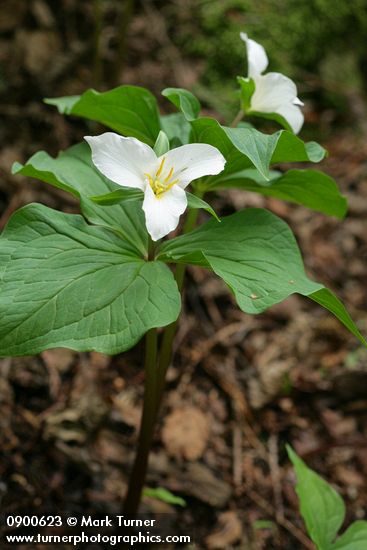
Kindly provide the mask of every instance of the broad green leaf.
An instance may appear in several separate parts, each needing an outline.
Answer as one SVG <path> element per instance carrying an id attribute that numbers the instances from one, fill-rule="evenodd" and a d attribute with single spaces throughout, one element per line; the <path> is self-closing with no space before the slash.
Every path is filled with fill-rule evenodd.
<path id="1" fill-rule="evenodd" d="M 347 208 L 347 203 L 345 198 L 340 192 L 334 180 L 329 176 L 319 171 L 313 170 L 290 170 L 284 174 L 274 171 L 270 171 L 268 181 L 264 178 L 254 169 L 246 169 L 239 172 L 229 175 L 221 180 L 219 178 L 211 184 L 211 189 L 218 189 L 237 188 L 258 193 L 267 196 L 274 197 L 306 206 L 314 210 L 341 218 L 345 216 Z"/>
<path id="2" fill-rule="evenodd" d="M 154 151 L 159 158 L 161 156 L 168 152 L 170 148 L 170 146 L 169 140 L 167 134 L 163 131 L 161 130 L 158 135 L 158 136 L 154 145 Z"/>
<path id="3" fill-rule="evenodd" d="M 301 513 L 306 525 L 308 533 L 319 550 L 331 550 L 335 546 L 331 546 L 344 520 L 345 514 L 345 506 L 343 501 L 339 494 L 325 481 L 306 465 L 297 455 L 290 446 L 287 446 L 288 455 L 294 466 L 297 477 L 296 491 L 300 501 L 300 505 Z"/>
<path id="4" fill-rule="evenodd" d="M 220 224 L 214 220 L 207 222 L 188 234 L 169 240 L 161 245 L 160 254 L 164 260 L 182 263 L 191 263 L 210 268 L 225 281 L 232 290 L 241 309 L 248 313 L 259 313 L 295 292 L 308 295 L 322 288 L 322 286 L 309 280 L 305 274 L 301 257 L 294 236 L 285 222 L 266 210 L 249 208 L 222 219 Z"/>
<path id="5" fill-rule="evenodd" d="M 180 110 L 188 121 L 193 120 L 197 118 L 201 108 L 200 102 L 198 100 L 192 93 L 187 90 L 180 88 L 167 88 L 162 91 L 162 95 L 168 99 L 172 103 Z"/>
<path id="6" fill-rule="evenodd" d="M 169 261 L 181 263 L 190 263 L 211 269 L 222 278 L 233 292 L 240 308 L 247 313 L 256 314 L 296 293 L 309 297 L 322 305 L 329 310 L 365 345 L 367 344 L 339 300 L 321 285 L 307 278 L 300 253 L 294 236 L 287 224 L 275 215 L 263 209 L 250 208 L 221 219 L 220 225 L 214 220 L 208 222 L 191 232 L 163 243 L 160 248 L 160 258 Z"/>
<path id="7" fill-rule="evenodd" d="M 108 194 L 121 189 L 118 185 L 110 181 L 97 171 L 92 162 L 90 148 L 85 142 L 74 146 L 59 154 L 57 158 L 50 157 L 47 153 L 41 151 L 32 156 L 24 166 L 17 163 L 13 166 L 13 173 L 36 178 L 69 192 L 81 200 L 81 211 L 91 223 L 111 227 L 123 235 L 125 239 L 132 243 L 140 253 L 145 254 L 148 244 L 148 239 L 143 212 L 139 204 L 125 204 L 121 203 L 115 206 L 104 207 L 94 203 L 89 197 Z M 131 192 L 136 194 L 136 190 L 131 190 Z"/>
<path id="8" fill-rule="evenodd" d="M 222 127 L 217 120 L 207 117 L 202 117 L 195 120 L 191 121 L 191 125 L 192 131 L 190 141 L 194 143 L 196 142 L 201 143 L 207 143 L 216 147 L 217 147 L 226 158 L 236 149 Z M 248 161 L 249 167 L 252 163 Z"/>
<path id="9" fill-rule="evenodd" d="M 212 216 L 219 222 L 221 221 L 220 219 L 212 207 L 206 202 L 202 199 L 195 195 L 188 192 L 186 192 L 188 203 L 188 207 L 194 209 L 203 209 L 209 213 Z"/>
<path id="10" fill-rule="evenodd" d="M 231 173 L 222 172 L 221 177 L 216 176 L 211 181 L 209 190 L 221 190 L 231 188 L 237 188 L 247 190 L 252 190 L 251 187 L 254 183 L 257 186 L 266 187 L 270 187 L 284 174 L 279 170 L 269 170 L 269 178 L 267 179 L 255 168 L 246 168 L 246 169 Z"/>
<path id="11" fill-rule="evenodd" d="M 330 548 L 330 550 L 367 550 L 367 521 L 360 520 L 353 523 L 337 540 Z"/>
<path id="12" fill-rule="evenodd" d="M 230 173 L 254 166 L 266 180 L 270 178 L 270 165 L 282 162 L 319 162 L 326 154 L 325 150 L 315 142 L 305 143 L 292 133 L 283 129 L 271 135 L 264 134 L 252 128 L 237 127 L 231 128 L 221 126 L 215 119 L 207 118 L 201 118 L 191 121 L 192 131 L 191 141 L 210 144 L 218 148 L 227 159 L 226 169 L 221 174 L 221 178 Z M 215 177 L 210 179 L 211 182 L 216 181 Z"/>
<path id="13" fill-rule="evenodd" d="M 101 93 L 91 89 L 79 96 L 71 96 L 44 99 L 47 104 L 56 106 L 61 114 L 73 115 L 78 116 L 99 122 L 123 135 L 134 137 L 148 144 L 153 146 L 160 130 L 159 114 L 156 99 L 147 89 L 135 86 L 121 86 L 112 90 Z"/>
<path id="14" fill-rule="evenodd" d="M 253 164 L 267 180 L 269 176 L 269 169 L 272 157 L 278 141 L 278 134 L 266 135 L 254 129 L 236 128 L 232 128 L 222 127 L 236 149 L 249 158 Z"/>
<path id="15" fill-rule="evenodd" d="M 11 170 L 13 175 L 20 175 L 40 180 L 69 193 L 80 199 L 80 194 L 77 189 L 57 177 L 51 170 L 54 170 L 52 164 L 56 161 L 44 151 L 39 151 L 32 156 L 24 165 L 18 162 L 14 162 Z M 61 153 L 57 160 L 60 161 L 65 153 Z M 59 161 L 58 164 L 62 164 Z M 50 170 L 48 170 L 49 166 Z"/>
<path id="16" fill-rule="evenodd" d="M 113 232 L 102 227 L 89 226 L 81 216 L 61 213 L 41 205 L 31 204 L 17 211 L 11 218 L 0 239 L 0 355 L 10 356 L 34 354 L 46 349 L 56 347 L 66 347 L 79 351 L 95 350 L 106 354 L 115 354 L 131 348 L 150 328 L 164 326 L 176 320 L 180 309 L 180 296 L 171 271 L 160 261 L 148 262 L 138 257 L 132 247 Z"/>
<path id="17" fill-rule="evenodd" d="M 144 496 L 151 497 L 160 500 L 169 504 L 178 505 L 182 507 L 186 507 L 186 501 L 182 498 L 175 495 L 166 489 L 159 487 L 157 488 L 145 488 L 143 492 Z"/>
<path id="18" fill-rule="evenodd" d="M 237 128 L 224 128 L 225 132 L 237 149 L 249 158 L 254 165 L 265 178 L 269 178 L 269 165 L 281 162 L 319 162 L 325 155 L 325 150 L 315 142 L 311 142 L 311 146 L 306 144 L 291 132 L 284 130 L 280 130 L 274 134 L 268 135 L 259 132 L 255 129 Z"/>
<path id="19" fill-rule="evenodd" d="M 172 113 L 174 114 L 164 115 L 160 117 L 161 126 L 164 131 L 167 135 L 170 141 L 171 148 L 177 147 L 181 145 L 189 143 L 189 139 L 191 130 L 191 126 L 182 114 L 183 113 Z"/>
<path id="20" fill-rule="evenodd" d="M 250 128 L 248 129 L 254 128 L 254 125 L 252 124 L 247 121 L 242 120 L 238 123 L 237 127 L 244 128 Z"/>

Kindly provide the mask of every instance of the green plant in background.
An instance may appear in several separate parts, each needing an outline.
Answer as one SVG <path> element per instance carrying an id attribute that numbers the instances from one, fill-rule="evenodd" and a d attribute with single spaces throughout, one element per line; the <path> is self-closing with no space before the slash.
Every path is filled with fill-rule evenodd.
<path id="1" fill-rule="evenodd" d="M 333 179 L 316 169 L 291 169 L 284 173 L 271 167 L 282 162 L 320 163 L 326 151 L 315 142 L 305 143 L 288 129 L 267 135 L 241 122 L 241 109 L 233 126 L 223 126 L 214 118 L 200 117 L 200 103 L 189 91 L 170 87 L 162 93 L 179 111 L 173 115 L 160 115 L 156 100 L 148 90 L 132 86 L 122 86 L 102 94 L 90 89 L 82 95 L 46 100 L 64 114 L 83 117 L 103 124 L 113 130 L 67 149 L 54 159 L 42 151 L 35 154 L 23 165 L 16 163 L 12 172 L 37 178 L 72 194 L 80 200 L 81 215 L 65 214 L 38 204 L 27 205 L 13 215 L 0 239 L 1 270 L 0 291 L 0 354 L 13 356 L 34 354 L 51 347 L 69 347 L 78 351 L 94 350 L 109 354 L 119 353 L 130 348 L 146 335 L 144 406 L 137 452 L 125 504 L 125 512 L 137 512 L 145 480 L 150 446 L 164 391 L 166 372 L 172 358 L 172 349 L 180 308 L 186 265 L 196 265 L 212 271 L 225 281 L 243 312 L 256 314 L 298 292 L 331 311 L 363 344 L 367 344 L 339 299 L 321 284 L 307 277 L 295 238 L 285 222 L 265 209 L 248 208 L 219 220 L 212 208 L 203 198 L 208 192 L 235 188 L 283 199 L 341 218 L 346 214 L 346 202 Z M 279 115 L 278 107 L 290 106 L 297 96 L 292 92 L 265 109 L 264 116 Z M 188 209 L 180 235 L 164 240 L 165 236 L 178 227 L 180 216 Z M 209 212 L 213 218 L 196 228 L 199 208 Z M 289 110 L 283 110 L 278 120 L 290 127 Z M 259 91 L 260 81 L 255 77 L 253 94 Z M 190 182 L 192 193 L 185 189 Z"/>
<path id="2" fill-rule="evenodd" d="M 300 508 L 308 533 L 318 550 L 365 550 L 367 546 L 367 521 L 356 521 L 348 527 L 346 531 L 337 538 L 338 533 L 345 519 L 345 506 L 343 500 L 335 490 L 300 459 L 290 446 L 287 446 L 288 455 L 294 466 L 297 478 L 296 491 L 300 501 Z"/>
<path id="3" fill-rule="evenodd" d="M 292 80 L 280 73 L 270 72 L 263 74 L 268 65 L 268 58 L 264 48 L 255 41 L 251 39 L 244 33 L 240 33 L 240 37 L 246 44 L 248 63 L 248 78 L 238 77 L 238 81 L 241 88 L 241 107 L 240 116 L 247 113 L 276 120 L 284 127 L 297 133 L 301 130 L 304 120 L 303 114 L 300 108 L 303 104 L 297 96 L 297 90 L 296 86 Z"/>
<path id="4" fill-rule="evenodd" d="M 345 98 L 351 90 L 363 91 L 367 86 L 365 66 L 367 62 L 365 40 L 367 29 L 367 0 L 356 0 L 349 2 L 341 0 L 255 0 L 201 0 L 184 4 L 170 19 L 170 7 L 166 6 L 167 19 L 175 25 L 175 31 L 171 35 L 185 56 L 203 59 L 202 79 L 197 88 L 198 95 L 226 116 L 234 106 L 233 95 L 233 76 L 242 73 L 243 61 L 243 46 L 236 38 L 244 26 L 251 37 L 260 39 L 271 53 L 271 63 L 275 70 L 283 72 L 298 81 L 305 82 L 305 76 L 309 77 L 301 92 L 318 90 L 318 98 L 339 107 L 345 105 Z M 353 40 L 350 40 L 350 29 L 353 29 Z"/>

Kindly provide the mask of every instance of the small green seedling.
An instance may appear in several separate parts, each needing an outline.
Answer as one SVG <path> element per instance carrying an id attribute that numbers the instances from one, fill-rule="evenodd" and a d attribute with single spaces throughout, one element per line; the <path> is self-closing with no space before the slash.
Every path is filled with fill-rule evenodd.
<path id="1" fill-rule="evenodd" d="M 345 504 L 339 494 L 324 480 L 304 463 L 291 447 L 287 446 L 288 455 L 294 466 L 297 478 L 296 491 L 300 501 L 300 510 L 310 537 L 315 544 L 318 550 L 367 550 L 367 521 L 362 520 L 356 521 L 352 524 L 338 537 L 338 533 L 345 519 Z"/>
<path id="2" fill-rule="evenodd" d="M 186 507 L 186 501 L 182 498 L 172 493 L 166 489 L 161 487 L 155 488 L 145 488 L 143 491 L 143 495 L 159 500 L 168 504 L 176 505 L 182 507 Z"/>

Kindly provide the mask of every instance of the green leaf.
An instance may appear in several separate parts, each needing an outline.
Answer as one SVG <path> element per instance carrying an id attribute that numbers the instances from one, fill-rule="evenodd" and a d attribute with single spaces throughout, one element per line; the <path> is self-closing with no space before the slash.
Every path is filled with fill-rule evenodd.
<path id="1" fill-rule="evenodd" d="M 93 202 L 105 206 L 109 206 L 129 201 L 140 201 L 144 198 L 144 193 L 139 189 L 135 188 L 121 187 L 110 193 L 89 197 Z"/>
<path id="2" fill-rule="evenodd" d="M 14 163 L 12 170 L 12 174 L 18 174 L 38 179 L 59 188 L 72 194 L 76 197 L 85 196 L 87 197 L 92 195 L 114 190 L 121 187 L 104 177 L 95 167 L 91 159 L 91 154 L 90 147 L 84 142 L 79 144 L 75 145 L 64 151 L 60 152 L 56 158 L 51 157 L 48 153 L 41 151 L 35 153 L 23 166 L 19 163 Z"/>
<path id="3" fill-rule="evenodd" d="M 269 168 L 271 161 L 278 139 L 277 133 L 269 136 L 254 129 L 236 128 L 228 128 L 224 127 L 225 132 L 236 149 L 248 157 L 253 164 L 267 180 L 269 177 Z"/>
<path id="4" fill-rule="evenodd" d="M 202 199 L 197 196 L 186 191 L 187 198 L 188 202 L 188 207 L 194 209 L 203 209 L 209 213 L 212 216 L 219 222 L 221 221 L 220 219 L 212 207 L 206 202 Z"/>
<path id="5" fill-rule="evenodd" d="M 300 505 L 301 513 L 306 525 L 308 533 L 319 550 L 331 550 L 331 545 L 337 534 L 344 520 L 345 514 L 345 506 L 343 501 L 339 494 L 325 481 L 307 466 L 297 455 L 288 444 L 287 446 L 288 456 L 292 462 L 296 472 L 297 478 L 296 492 L 300 500 Z"/>
<path id="6" fill-rule="evenodd" d="M 9 356 L 34 354 L 46 349 L 56 347 L 66 347 L 79 351 L 95 350 L 106 354 L 115 354 L 131 348 L 150 328 L 164 326 L 176 320 L 180 309 L 180 296 L 171 271 L 160 261 L 148 262 L 138 257 L 131 245 L 111 231 L 101 227 L 89 226 L 81 216 L 62 213 L 37 204 L 31 204 L 16 212 L 11 218 L 0 239 L 0 263 L 1 267 L 0 294 L 0 355 Z"/>
<path id="7" fill-rule="evenodd" d="M 53 172 L 54 167 L 52 165 L 55 160 L 43 151 L 39 151 L 30 158 L 24 166 L 18 162 L 13 163 L 11 171 L 13 175 L 20 175 L 40 180 L 69 193 L 80 199 L 80 194 L 76 188 L 56 176 Z M 58 159 L 62 159 L 63 153 L 61 153 Z"/>
<path id="8" fill-rule="evenodd" d="M 151 497 L 160 500 L 169 504 L 177 505 L 182 507 L 186 507 L 186 501 L 182 498 L 175 495 L 166 489 L 159 487 L 157 488 L 145 488 L 143 492 L 144 496 Z"/>
<path id="9" fill-rule="evenodd" d="M 183 113 L 172 113 L 174 114 L 164 115 L 160 117 L 161 126 L 164 131 L 167 135 L 169 139 L 172 148 L 178 147 L 178 146 L 189 143 L 189 139 L 191 130 L 191 126 L 182 114 Z"/>
<path id="10" fill-rule="evenodd" d="M 287 130 L 291 132 L 293 132 L 292 128 L 288 122 L 284 117 L 279 114 L 274 112 L 270 113 L 266 113 L 261 111 L 253 111 L 250 109 L 247 111 L 249 115 L 259 118 L 275 121 L 276 122 Z"/>
<path id="11" fill-rule="evenodd" d="M 153 146 L 160 130 L 159 114 L 156 99 L 147 89 L 135 86 L 121 86 L 112 90 L 101 93 L 91 89 L 79 96 L 71 96 L 44 99 L 47 104 L 56 106 L 61 114 L 73 115 L 78 116 L 99 122 L 123 135 L 134 137 L 148 144 Z"/>
<path id="12" fill-rule="evenodd" d="M 353 523 L 343 534 L 331 547 L 330 550 L 366 550 L 367 546 L 367 521 L 360 520 Z"/>
<path id="13" fill-rule="evenodd" d="M 336 536 L 344 520 L 345 514 L 345 506 L 343 500 L 336 491 L 301 460 L 289 445 L 286 445 L 288 455 L 294 466 L 297 477 L 296 491 L 300 500 L 301 510 L 308 532 L 319 550 L 365 550 L 367 546 L 367 521 L 356 521 L 334 542 Z"/>
<path id="14" fill-rule="evenodd" d="M 239 76 L 237 80 L 240 86 L 240 90 L 241 107 L 244 112 L 250 111 L 251 106 L 251 99 L 255 91 L 255 81 L 251 78 L 246 78 Z"/>
<path id="15" fill-rule="evenodd" d="M 367 342 L 351 318 L 344 305 L 328 288 L 323 288 L 311 294 L 309 297 L 316 302 L 326 309 L 332 312 L 357 339 L 365 346 L 367 346 Z"/>
<path id="16" fill-rule="evenodd" d="M 145 225 L 144 215 L 140 205 L 129 202 L 129 204 L 120 203 L 115 206 L 103 207 L 90 200 L 90 196 L 106 195 L 117 190 L 120 192 L 121 187 L 106 178 L 96 170 L 91 160 L 90 148 L 85 142 L 74 146 L 59 154 L 58 158 L 53 158 L 43 151 L 37 153 L 30 158 L 24 166 L 17 163 L 13 166 L 13 173 L 36 178 L 71 193 L 81 201 L 81 211 L 91 223 L 113 228 L 125 237 L 143 256 L 147 252 L 148 236 Z M 137 190 L 131 190 L 131 194 L 137 194 Z"/>
<path id="17" fill-rule="evenodd" d="M 237 188 L 247 190 L 252 190 L 252 187 L 255 183 L 255 190 L 258 186 L 263 187 L 271 187 L 283 175 L 281 171 L 277 170 L 269 170 L 269 176 L 267 179 L 255 168 L 248 168 L 235 172 L 227 173 L 223 171 L 220 178 L 216 176 L 212 181 L 210 185 L 210 190 L 220 190 L 232 188 Z"/>
<path id="18" fill-rule="evenodd" d="M 300 253 L 295 239 L 288 225 L 274 214 L 262 209 L 249 208 L 222 219 L 220 225 L 214 220 L 208 222 L 191 232 L 163 243 L 160 248 L 160 259 L 181 263 L 190 263 L 211 269 L 222 278 L 233 292 L 240 308 L 247 313 L 256 314 L 296 293 L 309 297 L 330 310 L 365 346 L 367 344 L 339 300 L 321 285 L 307 278 Z"/>
<path id="19" fill-rule="evenodd" d="M 157 139 L 154 145 L 154 150 L 158 158 L 159 157 L 163 155 L 169 151 L 170 147 L 170 145 L 169 140 L 167 135 L 164 131 L 160 131 L 158 135 Z"/>
<path id="20" fill-rule="evenodd" d="M 274 164 L 288 162 L 310 162 L 317 163 L 323 160 L 327 155 L 327 151 L 320 145 L 318 143 L 313 141 L 309 142 L 304 142 L 294 134 L 285 130 L 281 130 L 274 135 L 278 135 L 278 140 L 271 159 L 271 163 Z"/>
<path id="21" fill-rule="evenodd" d="M 217 120 L 207 117 L 202 117 L 195 120 L 191 121 L 192 134 L 191 135 L 190 142 L 207 143 L 216 147 L 217 147 L 226 158 L 236 149 L 224 130 Z M 249 162 L 250 166 L 253 163 Z"/>
<path id="22" fill-rule="evenodd" d="M 254 192 L 264 195 L 277 198 L 306 206 L 314 210 L 341 218 L 345 216 L 347 208 L 346 198 L 341 194 L 334 180 L 329 176 L 319 171 L 313 170 L 290 170 L 284 174 L 274 171 L 269 171 L 269 180 L 264 179 L 255 169 L 246 169 L 241 171 L 227 176 L 222 179 L 218 179 L 211 184 L 211 189 L 220 189 L 237 188 Z"/>
<path id="23" fill-rule="evenodd" d="M 267 180 L 269 176 L 269 168 L 271 164 L 282 162 L 297 162 L 301 161 L 310 162 L 319 162 L 324 157 L 325 152 L 320 145 L 318 150 L 314 143 L 309 147 L 297 137 L 293 133 L 283 130 L 270 135 L 263 134 L 255 129 L 237 128 L 224 128 L 224 130 L 236 148 L 250 159 L 253 164 Z"/>
<path id="24" fill-rule="evenodd" d="M 223 279 L 232 290 L 241 309 L 248 313 L 259 313 L 295 292 L 308 295 L 322 288 L 322 286 L 307 279 L 297 245 L 293 235 L 286 223 L 268 211 L 260 209 L 249 208 L 222 219 L 220 225 L 214 220 L 207 222 L 188 234 L 172 239 L 162 244 L 160 249 L 161 259 L 182 263 L 191 263 L 210 268 Z"/>
<path id="25" fill-rule="evenodd" d="M 282 162 L 319 162 L 326 154 L 325 150 L 315 142 L 305 143 L 292 133 L 285 130 L 281 130 L 271 135 L 264 134 L 252 128 L 239 127 L 235 128 L 222 127 L 215 119 L 207 118 L 201 118 L 191 121 L 192 131 L 191 142 L 208 143 L 218 148 L 227 159 L 226 169 L 220 174 L 220 179 L 227 175 L 249 167 L 255 167 L 266 180 L 270 178 L 270 165 Z M 219 175 L 217 178 L 210 178 L 211 184 L 219 179 Z"/>
<path id="26" fill-rule="evenodd" d="M 168 99 L 172 103 L 180 110 L 188 121 L 193 120 L 197 118 L 201 108 L 200 102 L 198 100 L 192 93 L 184 89 L 180 88 L 167 88 L 162 91 L 162 95 Z"/>
<path id="27" fill-rule="evenodd" d="M 81 96 L 79 95 L 73 95 L 71 96 L 66 96 L 55 98 L 45 98 L 44 103 L 55 106 L 60 114 L 71 114 L 73 108 L 76 103 L 80 100 Z"/>

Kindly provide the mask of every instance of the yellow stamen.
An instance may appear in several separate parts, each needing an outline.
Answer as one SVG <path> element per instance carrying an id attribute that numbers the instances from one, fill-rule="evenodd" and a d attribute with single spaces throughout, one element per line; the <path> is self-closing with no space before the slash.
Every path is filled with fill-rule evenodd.
<path id="1" fill-rule="evenodd" d="M 154 184 L 154 183 L 153 179 L 150 174 L 146 173 L 143 174 L 148 178 L 149 182 L 149 183 L 153 190 Z"/>
<path id="2" fill-rule="evenodd" d="M 174 167 L 171 167 L 170 171 L 169 172 L 169 173 L 164 180 L 163 184 L 164 183 L 170 182 L 169 181 L 171 178 L 173 173 Z"/>
<path id="3" fill-rule="evenodd" d="M 174 186 L 180 179 L 176 179 L 170 182 L 174 171 L 174 167 L 171 167 L 168 174 L 163 181 L 160 178 L 164 167 L 165 157 L 163 157 L 161 161 L 160 165 L 154 177 L 147 173 L 144 174 L 148 180 L 150 186 L 154 193 L 157 198 L 160 198 L 163 194 Z"/>
<path id="4" fill-rule="evenodd" d="M 158 170 L 156 173 L 156 177 L 159 178 L 159 177 L 162 172 L 164 165 L 165 161 L 165 157 L 163 157 Z"/>
<path id="5" fill-rule="evenodd" d="M 173 181 L 168 185 L 164 186 L 161 185 L 163 184 L 157 185 L 156 184 L 156 190 L 155 192 L 157 197 L 158 197 L 173 187 L 179 180 L 177 179 Z M 155 183 L 157 184 L 157 182 Z"/>

